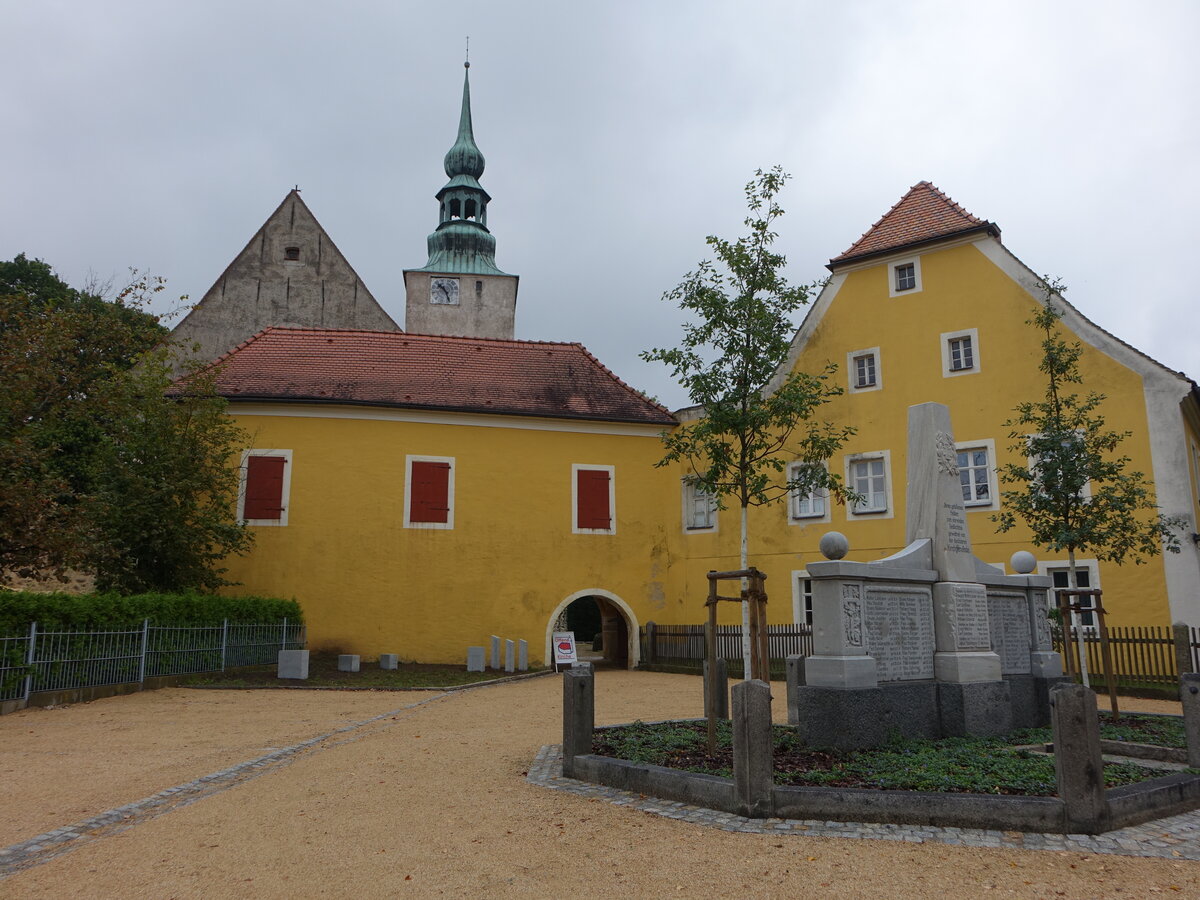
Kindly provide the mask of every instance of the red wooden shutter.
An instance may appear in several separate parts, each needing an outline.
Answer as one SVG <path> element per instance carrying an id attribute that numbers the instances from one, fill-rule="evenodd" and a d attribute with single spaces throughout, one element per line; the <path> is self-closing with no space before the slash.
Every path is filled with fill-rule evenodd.
<path id="1" fill-rule="evenodd" d="M 247 466 L 243 512 L 243 518 L 248 519 L 281 520 L 283 509 L 282 503 L 285 457 L 261 456 L 251 455 L 245 461 Z"/>
<path id="2" fill-rule="evenodd" d="M 409 521 L 413 523 L 447 523 L 449 510 L 449 482 L 450 464 L 445 462 L 419 461 L 414 460 L 411 467 Z"/>
<path id="3" fill-rule="evenodd" d="M 611 529 L 610 488 L 610 473 L 605 470 L 579 469 L 577 473 L 577 527 L 581 529 Z"/>

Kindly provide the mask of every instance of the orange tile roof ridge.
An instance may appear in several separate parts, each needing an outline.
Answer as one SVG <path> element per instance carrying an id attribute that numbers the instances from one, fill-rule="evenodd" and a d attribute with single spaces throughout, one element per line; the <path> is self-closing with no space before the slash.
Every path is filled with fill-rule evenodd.
<path id="1" fill-rule="evenodd" d="M 218 393 L 231 399 L 402 407 L 666 425 L 676 424 L 670 411 L 624 382 L 579 343 L 414 334 L 401 332 L 305 327 L 270 327 L 253 336 L 206 368 L 212 373 Z"/>
<path id="2" fill-rule="evenodd" d="M 976 231 L 984 231 L 998 237 L 1001 230 L 995 224 L 972 214 L 929 181 L 924 180 L 915 184 L 877 221 L 844 252 L 830 260 L 829 267 L 833 268 L 837 264 L 869 258 L 905 248 Z"/>

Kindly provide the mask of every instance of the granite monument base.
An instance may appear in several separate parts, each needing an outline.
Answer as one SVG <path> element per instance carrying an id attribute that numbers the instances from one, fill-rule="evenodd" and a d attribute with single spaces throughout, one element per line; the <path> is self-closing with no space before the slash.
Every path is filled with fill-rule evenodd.
<path id="1" fill-rule="evenodd" d="M 1004 735 L 1013 729 L 1013 717 L 1010 684 L 1005 681 L 958 683 L 938 682 L 937 703 L 941 727 L 941 735 L 947 737 L 962 737 L 967 736 L 988 737 Z"/>
<path id="2" fill-rule="evenodd" d="M 789 709 L 789 721 L 794 722 L 799 735 L 809 746 L 842 749 L 861 749 L 883 744 L 892 737 L 915 738 L 937 737 L 939 733 L 937 685 L 934 681 L 911 683 L 891 683 L 872 688 L 850 690 L 804 685 L 794 688 L 795 710 Z"/>

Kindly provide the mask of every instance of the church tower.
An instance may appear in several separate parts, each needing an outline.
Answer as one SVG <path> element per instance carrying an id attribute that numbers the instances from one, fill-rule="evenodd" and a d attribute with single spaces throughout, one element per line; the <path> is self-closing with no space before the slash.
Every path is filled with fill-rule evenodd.
<path id="1" fill-rule="evenodd" d="M 449 180 L 435 196 L 439 203 L 439 225 L 428 238 L 429 262 L 421 269 L 405 270 L 406 306 L 405 330 L 411 333 L 513 339 L 518 277 L 500 271 L 494 261 L 496 240 L 487 227 L 487 206 L 491 198 L 478 181 L 484 170 L 485 160 L 474 141 L 470 106 L 469 65 L 467 61 L 457 139 L 444 158 L 444 168 Z"/>

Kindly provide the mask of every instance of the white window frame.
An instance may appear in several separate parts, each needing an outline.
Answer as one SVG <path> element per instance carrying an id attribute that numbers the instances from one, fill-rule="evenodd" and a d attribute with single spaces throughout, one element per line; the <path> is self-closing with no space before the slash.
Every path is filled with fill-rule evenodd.
<path id="1" fill-rule="evenodd" d="M 806 569 L 792 570 L 791 576 L 793 615 L 793 624 L 812 626 L 812 580 Z M 804 582 L 808 582 L 808 591 L 804 591 Z"/>
<path id="2" fill-rule="evenodd" d="M 287 526 L 290 506 L 290 484 L 292 468 L 292 449 L 246 449 L 241 456 L 237 508 L 237 520 L 245 526 L 276 527 Z M 279 519 L 244 519 L 244 507 L 248 466 L 247 461 L 250 456 L 281 457 L 285 459 L 281 496 L 282 510 Z"/>
<path id="3" fill-rule="evenodd" d="M 616 534 L 617 517 L 615 505 L 615 466 L 611 465 L 587 464 L 571 464 L 571 525 L 573 534 Z M 609 472 L 609 497 L 610 529 L 599 529 L 579 528 L 578 523 L 578 473 L 582 470 L 601 470 Z"/>
<path id="4" fill-rule="evenodd" d="M 882 389 L 882 371 L 880 350 L 878 346 L 849 352 L 846 357 L 847 365 L 847 377 L 848 389 L 850 393 L 862 393 Z M 861 357 L 872 356 L 874 360 L 875 381 L 873 385 L 858 387 L 857 382 L 858 375 L 856 361 Z"/>
<path id="5" fill-rule="evenodd" d="M 923 291 L 923 286 L 920 259 L 919 255 L 894 261 L 888 265 L 888 275 L 889 297 L 906 296 Z M 914 270 L 915 285 L 911 288 L 901 290 L 897 288 L 897 269 L 907 265 L 912 265 Z"/>
<path id="6" fill-rule="evenodd" d="M 788 493 L 788 522 L 793 525 L 802 525 L 812 523 L 830 522 L 830 503 L 827 489 L 820 489 L 814 493 L 801 497 L 798 491 L 792 489 Z M 822 512 L 813 512 L 801 514 L 797 511 L 797 505 L 803 499 L 812 500 L 819 496 L 823 507 Z M 819 468 L 827 471 L 827 465 L 823 463 L 812 463 L 798 460 L 789 463 L 786 472 L 789 481 L 795 478 L 797 469 L 809 466 Z"/>
<path id="7" fill-rule="evenodd" d="M 981 370 L 981 361 L 977 327 L 958 331 L 944 333 L 940 334 L 943 377 L 955 377 L 977 373 Z M 951 341 L 968 339 L 971 345 L 972 361 L 972 367 L 958 369 L 952 369 Z"/>
<path id="8" fill-rule="evenodd" d="M 718 518 L 716 500 L 712 495 L 699 490 L 697 485 L 682 479 L 681 485 L 682 489 L 682 526 L 685 534 L 708 533 L 717 532 Z M 699 499 L 697 495 L 702 493 L 709 498 L 709 524 L 701 526 L 693 524 L 694 503 Z"/>
<path id="9" fill-rule="evenodd" d="M 1088 589 L 1101 589 L 1098 560 L 1094 558 L 1076 559 L 1076 570 L 1086 570 L 1088 574 L 1089 585 Z M 1068 559 L 1039 561 L 1037 567 L 1037 574 L 1049 577 L 1053 582 L 1053 573 L 1057 571 L 1065 571 L 1069 573 L 1070 563 Z M 1057 599 L 1053 584 L 1048 599 L 1049 610 L 1057 609 Z M 1090 633 L 1098 631 L 1098 627 L 1094 614 L 1093 621 L 1091 625 L 1081 623 L 1081 628 Z M 1089 599 L 1094 606 L 1095 601 L 1094 597 Z"/>
<path id="10" fill-rule="evenodd" d="M 455 509 L 455 495 L 456 459 L 452 457 L 421 455 L 406 455 L 405 466 L 405 486 L 403 499 L 403 528 L 441 530 L 450 530 L 454 529 Z M 428 522 L 412 522 L 410 518 L 411 502 L 412 467 L 414 462 L 435 462 L 448 463 L 450 467 L 447 482 L 447 519 L 446 523 Z"/>
<path id="11" fill-rule="evenodd" d="M 1039 460 L 1038 455 L 1031 453 L 1027 453 L 1026 458 L 1027 467 L 1032 474 L 1036 475 L 1036 470 Z M 1079 496 L 1082 501 L 1089 501 L 1091 497 L 1091 485 L 1089 480 L 1083 485 Z M 1026 441 L 1027 447 L 1032 440 L 1041 436 L 1041 434 L 1026 434 Z"/>
<path id="12" fill-rule="evenodd" d="M 885 486 L 886 508 L 859 509 L 853 504 L 847 504 L 847 518 L 864 518 L 887 519 L 894 518 L 893 486 L 890 462 L 890 450 L 884 450 L 850 454 L 844 457 L 844 476 L 846 486 L 852 490 L 858 490 L 853 475 L 854 463 L 883 460 Z"/>
<path id="13" fill-rule="evenodd" d="M 999 506 L 999 496 L 996 471 L 996 457 L 994 439 L 955 442 L 956 453 L 960 452 L 983 449 L 987 452 L 987 463 L 986 468 L 990 500 L 984 501 L 964 501 L 964 506 L 968 511 L 983 510 L 997 510 Z"/>

